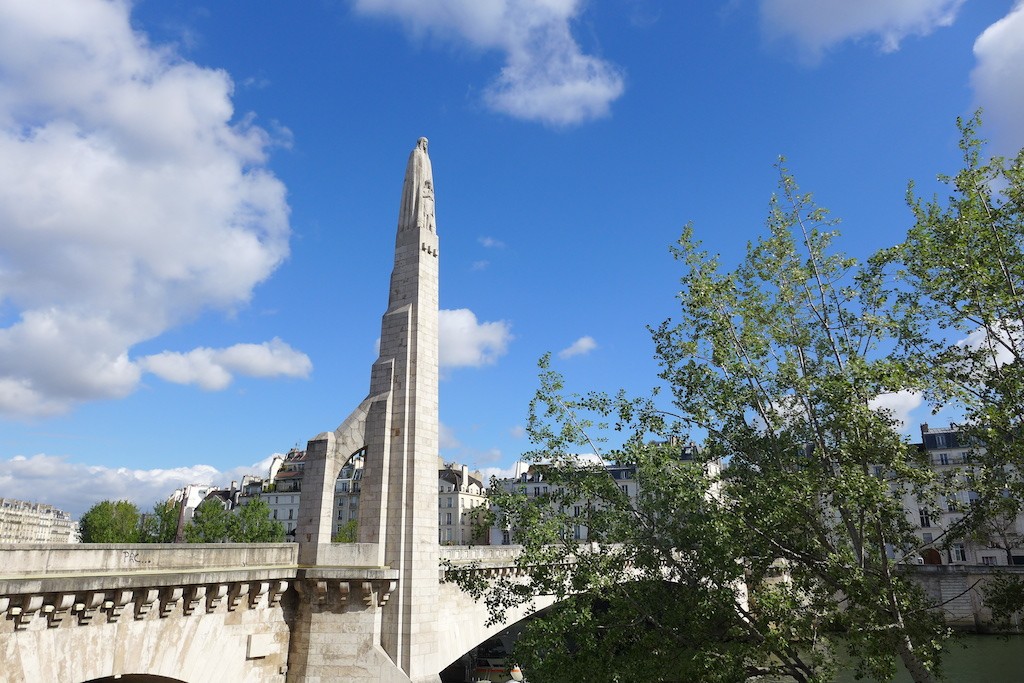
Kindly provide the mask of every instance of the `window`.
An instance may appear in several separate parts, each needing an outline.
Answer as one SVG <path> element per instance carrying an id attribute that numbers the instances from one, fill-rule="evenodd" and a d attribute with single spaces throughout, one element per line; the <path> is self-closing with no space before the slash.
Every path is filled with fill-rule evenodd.
<path id="1" fill-rule="evenodd" d="M 273 511 L 273 519 L 276 520 L 278 519 L 278 511 L 279 510 L 275 509 Z"/>
<path id="2" fill-rule="evenodd" d="M 920 527 L 924 528 L 928 528 L 932 526 L 929 511 L 923 508 L 919 510 Z"/>
<path id="3" fill-rule="evenodd" d="M 448 512 L 450 513 L 446 513 L 445 518 L 445 524 L 450 525 L 452 524 L 452 513 Z M 450 539 L 450 530 L 449 532 L 449 541 Z"/>
<path id="4" fill-rule="evenodd" d="M 453 500 L 452 496 L 447 498 L 446 507 L 448 508 L 452 508 L 453 506 Z"/>
<path id="5" fill-rule="evenodd" d="M 537 486 L 535 487 L 534 488 L 534 497 L 539 497 L 541 494 L 541 487 Z"/>
<path id="6" fill-rule="evenodd" d="M 943 465 L 950 465 L 949 459 L 949 455 L 946 453 L 940 453 L 938 456 L 938 464 Z"/>
<path id="7" fill-rule="evenodd" d="M 629 494 L 628 485 L 621 485 L 620 488 L 623 494 L 627 495 L 628 496 Z"/>
<path id="8" fill-rule="evenodd" d="M 874 465 L 873 468 L 873 476 L 877 478 L 882 478 L 882 466 L 878 465 Z"/>
<path id="9" fill-rule="evenodd" d="M 992 556 L 982 556 L 982 564 L 986 565 L 993 566 L 997 564 L 996 557 Z"/>
<path id="10" fill-rule="evenodd" d="M 966 554 L 964 545 L 961 543 L 954 543 L 951 547 L 952 558 L 954 562 L 966 562 Z"/>
<path id="11" fill-rule="evenodd" d="M 947 447 L 947 436 L 944 434 L 936 434 L 935 436 L 936 446 L 939 448 L 943 448 Z"/>
<path id="12" fill-rule="evenodd" d="M 581 506 L 575 506 L 573 516 L 578 518 L 581 514 Z"/>
<path id="13" fill-rule="evenodd" d="M 339 508 L 337 516 L 337 518 L 339 521 L 343 520 L 343 510 Z"/>
<path id="14" fill-rule="evenodd" d="M 922 534 L 922 538 L 923 542 L 927 544 L 933 542 L 933 534 L 929 532 L 927 532 Z"/>
<path id="15" fill-rule="evenodd" d="M 293 519 L 294 511 L 295 510 L 290 508 L 288 511 L 288 517 L 289 519 Z"/>
<path id="16" fill-rule="evenodd" d="M 511 545 L 510 533 L 507 529 L 503 531 L 502 542 L 503 545 Z"/>
<path id="17" fill-rule="evenodd" d="M 579 525 L 575 525 L 574 530 L 574 540 L 582 540 L 583 536 L 582 527 Z"/>

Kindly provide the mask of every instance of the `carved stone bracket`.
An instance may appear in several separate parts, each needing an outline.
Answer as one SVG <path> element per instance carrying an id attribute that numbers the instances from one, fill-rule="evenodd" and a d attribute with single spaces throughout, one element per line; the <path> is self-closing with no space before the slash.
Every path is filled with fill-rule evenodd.
<path id="1" fill-rule="evenodd" d="M 227 593 L 228 588 L 228 584 L 213 584 L 208 586 L 206 595 L 207 599 L 206 611 L 209 613 L 215 611 Z"/>
<path id="2" fill-rule="evenodd" d="M 241 600 L 248 595 L 250 588 L 249 582 L 237 582 L 231 584 L 228 590 L 227 610 L 233 611 L 237 608 Z"/>
<path id="3" fill-rule="evenodd" d="M 44 604 L 43 611 L 48 620 L 47 627 L 52 628 L 58 627 L 66 614 L 70 612 L 75 603 L 75 594 L 55 594 Z"/>
<path id="4" fill-rule="evenodd" d="M 268 607 L 277 607 L 279 604 L 282 597 L 289 587 L 289 581 L 280 580 L 272 582 L 268 602 Z"/>
<path id="5" fill-rule="evenodd" d="M 204 600 L 206 596 L 207 586 L 196 585 L 198 586 L 190 586 L 186 588 L 185 596 L 183 606 L 183 613 L 190 616 L 194 611 L 200 602 Z"/>
<path id="6" fill-rule="evenodd" d="M 80 625 L 89 624 L 103 602 L 105 595 L 101 592 L 90 592 L 76 596 L 77 600 L 72 607 L 72 613 L 77 614 Z"/>
<path id="7" fill-rule="evenodd" d="M 397 581 L 378 580 L 373 581 L 365 581 L 361 583 L 362 596 L 364 603 L 369 607 L 377 606 L 380 607 L 384 606 L 397 586 Z"/>
<path id="8" fill-rule="evenodd" d="M 108 613 L 108 623 L 117 623 L 124 608 L 132 599 L 132 590 L 119 590 L 110 592 L 102 604 L 101 608 Z"/>
<path id="9" fill-rule="evenodd" d="M 171 614 L 178 603 L 181 602 L 184 592 L 184 587 L 167 587 L 163 589 L 160 599 L 160 617 L 163 618 L 167 617 Z"/>
<path id="10" fill-rule="evenodd" d="M 271 583 L 267 581 L 249 583 L 248 594 L 248 604 L 250 609 L 254 609 L 258 606 L 263 595 L 267 594 Z"/>
<path id="11" fill-rule="evenodd" d="M 134 591 L 135 609 L 135 620 L 142 620 L 159 597 L 159 590 L 155 588 L 143 589 Z"/>
<path id="12" fill-rule="evenodd" d="M 9 607 L 8 612 L 14 618 L 15 630 L 23 630 L 43 605 L 44 595 L 27 595 L 22 597 L 20 604 Z"/>

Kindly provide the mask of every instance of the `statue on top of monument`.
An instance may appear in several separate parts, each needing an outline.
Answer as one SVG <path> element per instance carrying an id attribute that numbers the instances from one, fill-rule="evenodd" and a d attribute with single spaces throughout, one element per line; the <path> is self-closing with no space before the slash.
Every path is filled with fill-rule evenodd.
<path id="1" fill-rule="evenodd" d="M 432 232 L 436 231 L 434 212 L 434 195 L 431 164 L 427 151 L 428 141 L 426 137 L 421 137 L 410 155 L 406 171 L 399 217 L 399 231 L 426 229 Z"/>

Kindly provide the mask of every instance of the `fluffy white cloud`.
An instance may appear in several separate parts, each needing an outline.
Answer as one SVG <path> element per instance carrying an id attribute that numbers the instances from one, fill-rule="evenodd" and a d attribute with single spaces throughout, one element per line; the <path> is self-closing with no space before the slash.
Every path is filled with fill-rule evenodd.
<path id="1" fill-rule="evenodd" d="M 939 27 L 951 25 L 965 0 L 845 0 L 761 0 L 761 16 L 765 30 L 771 38 L 793 39 L 807 58 L 816 59 L 828 48 L 847 40 L 870 38 L 877 39 L 882 51 L 896 51 L 903 39 L 911 35 L 928 35 Z"/>
<path id="2" fill-rule="evenodd" d="M 456 449 L 462 446 L 453 429 L 444 423 L 439 423 L 439 448 L 444 449 Z"/>
<path id="3" fill-rule="evenodd" d="M 575 341 L 568 347 L 558 352 L 560 358 L 565 359 L 579 355 L 584 355 L 589 353 L 598 347 L 596 341 L 591 336 L 583 336 Z"/>
<path id="4" fill-rule="evenodd" d="M 1001 366 L 1014 360 L 1015 356 L 1014 350 L 1019 351 L 1024 348 L 1024 321 L 1003 320 L 995 327 L 994 334 L 990 335 L 985 327 L 978 327 L 962 339 L 956 342 L 957 346 L 964 347 L 973 351 L 986 350 L 985 359 L 991 366 Z"/>
<path id="5" fill-rule="evenodd" d="M 484 477 L 483 481 L 489 487 L 492 476 L 501 479 L 510 479 L 515 477 L 518 471 L 518 462 L 506 467 L 493 466 L 481 468 L 480 471 Z"/>
<path id="6" fill-rule="evenodd" d="M 998 152 L 1009 155 L 1024 147 L 1024 1 L 1018 0 L 1013 9 L 1003 18 L 986 29 L 977 39 L 974 45 L 974 52 L 977 62 L 971 76 L 977 104 L 984 108 L 986 127 L 994 131 L 993 142 Z"/>
<path id="7" fill-rule="evenodd" d="M 906 390 L 901 390 L 897 392 L 882 394 L 869 401 L 869 406 L 875 410 L 884 410 L 898 423 L 897 427 L 902 430 L 908 426 L 911 412 L 921 406 L 923 402 L 923 396 L 917 392 Z"/>
<path id="8" fill-rule="evenodd" d="M 362 13 L 398 17 L 415 35 L 428 33 L 466 42 L 478 48 L 501 50 L 506 56 L 500 75 L 486 88 L 484 100 L 491 108 L 518 118 L 556 125 L 571 125 L 607 115 L 610 104 L 624 91 L 624 81 L 620 70 L 609 62 L 583 53 L 569 26 L 582 7 L 582 0 L 433 0 L 354 0 L 355 8 Z"/>
<path id="9" fill-rule="evenodd" d="M 492 248 L 501 249 L 506 247 L 505 243 L 492 237 L 487 236 L 483 236 L 478 238 L 479 243 L 486 248 Z"/>
<path id="10" fill-rule="evenodd" d="M 244 474 L 266 477 L 272 456 L 253 464 L 222 471 L 208 465 L 201 464 L 165 469 L 143 469 L 113 468 L 70 462 L 66 457 L 39 454 L 28 457 L 20 455 L 0 462 L 0 492 L 15 498 L 19 497 L 19 491 L 46 492 L 39 501 L 53 505 L 70 513 L 76 518 L 95 503 L 105 499 L 127 499 L 135 503 L 145 512 L 157 501 L 165 499 L 176 489 L 186 484 L 210 484 L 226 486 L 233 480 L 239 482 Z"/>
<path id="11" fill-rule="evenodd" d="M 498 358 L 506 353 L 507 347 L 513 337 L 510 331 L 510 324 L 505 321 L 478 322 L 475 314 L 469 309 L 439 310 L 439 363 L 442 368 L 467 367 L 478 367 L 495 363 Z"/>
<path id="12" fill-rule="evenodd" d="M 170 48 L 154 46 L 131 28 L 128 2 L 101 0 L 14 0 L 0 3 L 0 166 L 0 303 L 12 316 L 0 332 L 0 411 L 18 414 L 51 414 L 66 410 L 82 400 L 123 397 L 137 387 L 142 369 L 128 356 L 133 344 L 152 338 L 209 308 L 229 310 L 247 303 L 255 285 L 269 276 L 288 254 L 289 224 L 284 185 L 265 169 L 265 154 L 274 141 L 248 118 L 236 119 L 231 102 L 232 82 L 226 73 L 185 61 Z"/>
<path id="13" fill-rule="evenodd" d="M 181 384 L 196 384 L 207 390 L 221 390 L 231 383 L 234 373 L 254 377 L 288 376 L 306 378 L 313 366 L 308 357 L 277 338 L 262 344 L 239 344 L 223 349 L 198 348 L 186 353 L 165 352 L 140 358 L 139 365 L 144 369 L 168 381 Z"/>

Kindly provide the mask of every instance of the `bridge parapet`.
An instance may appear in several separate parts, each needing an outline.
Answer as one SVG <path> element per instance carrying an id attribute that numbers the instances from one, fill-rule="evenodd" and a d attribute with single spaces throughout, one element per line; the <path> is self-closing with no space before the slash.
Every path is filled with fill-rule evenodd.
<path id="1" fill-rule="evenodd" d="M 183 615 L 215 612 L 223 602 L 229 612 L 242 608 L 256 609 L 260 604 L 275 608 L 295 577 L 295 544 L 199 544 L 191 545 L 149 544 L 32 544 L 0 548 L 0 616 L 12 622 L 15 631 L 26 630 L 37 616 L 46 618 L 45 628 L 58 628 L 69 614 L 78 625 L 90 624 L 97 615 L 106 615 L 101 623 L 115 623 L 126 613 L 141 621 L 152 610 L 162 619 L 176 612 Z"/>

